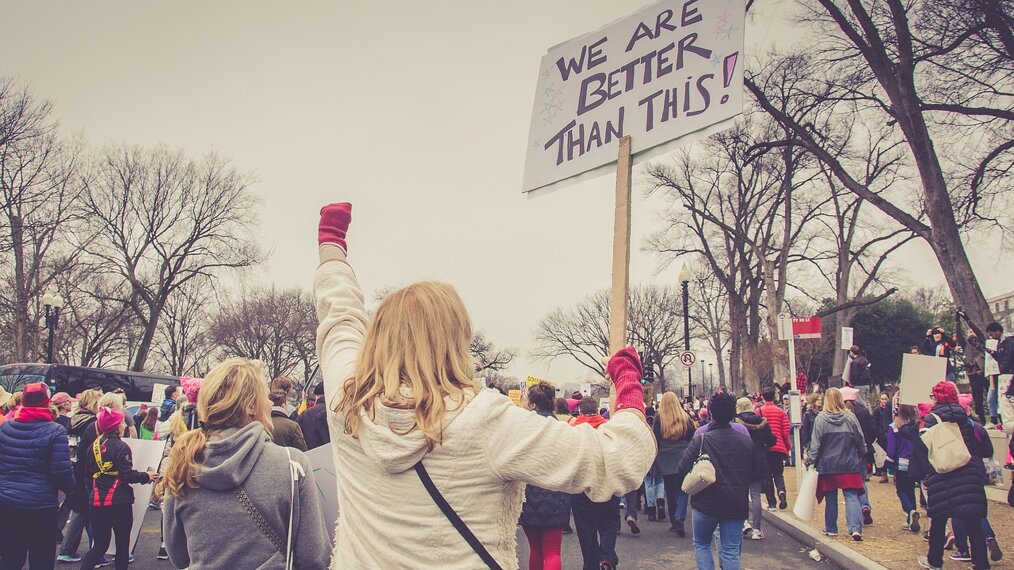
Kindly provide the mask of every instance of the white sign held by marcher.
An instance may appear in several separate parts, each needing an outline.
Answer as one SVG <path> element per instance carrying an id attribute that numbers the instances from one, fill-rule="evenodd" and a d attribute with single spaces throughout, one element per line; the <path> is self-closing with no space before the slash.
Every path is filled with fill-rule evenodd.
<path id="1" fill-rule="evenodd" d="M 935 384 L 946 379 L 947 359 L 939 357 L 913 354 L 906 353 L 902 355 L 903 359 L 900 386 L 900 404 L 914 405 L 930 401 L 930 395 Z"/>
<path id="2" fill-rule="evenodd" d="M 745 12 L 743 0 L 666 0 L 651 5 L 602 28 L 552 47 L 542 59 L 531 119 L 522 191 L 527 192 L 615 163 L 619 138 L 631 135 L 637 161 L 645 160 L 728 127 L 743 107 L 743 55 Z"/>
<path id="3" fill-rule="evenodd" d="M 853 346 L 854 342 L 854 329 L 851 327 L 842 327 L 842 333 L 841 350 L 849 350 Z"/>
<path id="4" fill-rule="evenodd" d="M 999 375 L 1000 371 L 999 364 L 993 356 L 987 352 L 984 359 L 984 373 L 986 376 Z M 999 341 L 996 339 L 987 339 L 985 342 L 986 349 L 995 351 L 999 345 Z"/>
<path id="5" fill-rule="evenodd" d="M 158 441 L 124 438 L 120 440 L 127 444 L 131 451 L 133 469 L 138 471 L 157 470 L 162 459 L 166 441 Z M 134 501 L 132 509 L 133 517 L 133 524 L 130 537 L 130 550 L 133 551 L 141 530 L 153 490 L 153 484 L 141 483 L 131 484 L 134 496 Z M 115 552 L 115 543 L 111 541 L 107 554 L 111 559 Z"/>
<path id="6" fill-rule="evenodd" d="M 338 495 L 338 483 L 334 470 L 335 468 L 332 445 L 328 444 L 317 447 L 306 452 L 313 474 L 317 490 L 317 496 L 320 502 L 324 516 L 324 520 L 332 541 L 334 541 L 336 524 L 339 512 Z"/>
<path id="7" fill-rule="evenodd" d="M 583 396 L 587 397 L 591 397 L 591 383 L 579 383 L 579 390 Z"/>

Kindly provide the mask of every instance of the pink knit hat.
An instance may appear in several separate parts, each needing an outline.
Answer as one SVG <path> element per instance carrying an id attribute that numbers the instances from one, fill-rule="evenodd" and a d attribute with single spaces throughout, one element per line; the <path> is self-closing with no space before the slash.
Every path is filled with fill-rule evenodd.
<path id="1" fill-rule="evenodd" d="M 844 387 L 840 389 L 844 401 L 854 401 L 857 399 L 859 392 L 857 389 L 849 387 Z"/>
<path id="2" fill-rule="evenodd" d="M 200 389 L 203 382 L 203 378 L 197 378 L 185 376 L 180 378 L 180 381 L 185 394 L 189 403 L 196 405 Z"/>
<path id="3" fill-rule="evenodd" d="M 117 429 L 124 420 L 124 413 L 118 410 L 106 407 L 101 407 L 97 415 L 97 424 L 98 428 L 101 433 L 109 433 Z"/>

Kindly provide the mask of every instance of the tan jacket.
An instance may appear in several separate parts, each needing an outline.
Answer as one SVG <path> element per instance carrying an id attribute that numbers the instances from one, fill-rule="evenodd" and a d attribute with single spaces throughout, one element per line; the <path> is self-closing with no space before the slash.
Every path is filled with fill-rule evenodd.
<path id="1" fill-rule="evenodd" d="M 503 568 L 517 570 L 516 529 L 526 482 L 550 490 L 587 494 L 593 501 L 603 501 L 639 487 L 657 452 L 652 434 L 639 411 L 622 411 L 597 430 L 585 425 L 574 427 L 521 408 L 494 390 L 482 390 L 445 418 L 444 443 L 427 454 L 425 440 L 417 429 L 400 436 L 413 425 L 413 411 L 378 405 L 374 419 L 363 418 L 357 439 L 343 433 L 343 418 L 328 410 L 339 492 L 340 511 L 332 569 L 399 569 L 403 568 L 484 569 L 485 565 L 434 504 L 412 468 L 422 458 L 437 488 Z M 334 246 L 323 246 L 314 285 L 320 326 L 316 344 L 328 401 L 333 401 L 342 380 L 352 374 L 367 324 L 362 294 L 343 251 Z"/>

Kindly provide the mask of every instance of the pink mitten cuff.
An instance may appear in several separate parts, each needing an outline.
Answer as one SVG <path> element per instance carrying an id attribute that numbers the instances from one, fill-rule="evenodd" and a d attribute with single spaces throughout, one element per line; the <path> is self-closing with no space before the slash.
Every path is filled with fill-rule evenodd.
<path id="1" fill-rule="evenodd" d="M 334 244 L 340 247 L 343 251 L 347 252 L 346 236 L 351 221 L 352 207 L 351 203 L 332 203 L 321 208 L 318 232 L 318 245 Z"/>
<path id="2" fill-rule="evenodd" d="M 636 351 L 630 346 L 619 351 L 610 358 L 607 368 L 609 375 L 614 383 L 616 392 L 615 405 L 615 410 L 628 409 L 637 409 L 643 414 L 645 410 L 643 398 L 643 388 L 640 382 L 643 375 L 642 366 Z"/>

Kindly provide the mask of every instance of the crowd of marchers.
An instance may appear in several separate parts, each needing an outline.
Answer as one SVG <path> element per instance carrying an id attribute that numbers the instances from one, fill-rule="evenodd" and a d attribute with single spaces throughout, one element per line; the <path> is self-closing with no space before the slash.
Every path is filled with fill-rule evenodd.
<path id="1" fill-rule="evenodd" d="M 576 532 L 585 570 L 612 570 L 621 566 L 614 544 L 622 526 L 637 535 L 644 521 L 668 523 L 674 549 L 692 549 L 698 569 L 714 569 L 713 544 L 723 570 L 740 569 L 743 540 L 763 540 L 762 511 L 789 508 L 783 471 L 798 458 L 816 474 L 815 499 L 824 502 L 824 534 L 839 533 L 839 494 L 844 499 L 846 532 L 858 542 L 874 516 L 867 491 L 872 476 L 894 484 L 907 522 L 898 532 L 920 532 L 922 517 L 929 518 L 928 553 L 917 562 L 927 568 L 941 568 L 946 546 L 953 545 L 953 560 L 970 560 L 980 570 L 1003 555 L 987 518 L 985 459 L 993 457 L 988 428 L 1014 428 L 1014 394 L 1009 386 L 1014 344 L 996 324 L 967 335 L 967 342 L 999 363 L 995 416 L 987 427 L 982 420 L 981 388 L 972 396 L 960 395 L 953 381 L 939 381 L 919 406 L 905 405 L 871 385 L 863 352 L 855 346 L 842 387 L 810 385 L 798 377 L 795 387 L 804 397 L 797 426 L 788 383 L 740 398 L 726 390 L 684 402 L 671 391 L 646 404 L 641 359 L 631 347 L 610 356 L 606 371 L 615 393 L 608 410 L 578 393 L 564 399 L 548 382 L 531 385 L 521 406 L 477 379 L 469 346 L 474 332 L 462 300 L 449 284 L 422 281 L 389 294 L 370 316 L 347 252 L 351 204 L 324 206 L 318 228 L 319 264 L 313 281 L 319 322 L 317 348 L 323 380 L 305 406 L 291 407 L 292 381 L 282 377 L 269 382 L 261 362 L 240 358 L 225 360 L 201 379 L 188 378 L 166 389 L 164 403 L 127 415 L 121 393 L 51 394 L 45 383 L 28 384 L 16 396 L 0 392 L 0 569 L 53 569 L 58 560 L 88 569 L 111 564 L 125 570 L 129 563 L 135 485 L 154 484 L 150 507 L 162 511 L 162 542 L 155 556 L 190 569 L 247 568 L 277 569 L 518 568 L 516 530 L 519 524 L 530 545 L 529 569 L 560 570 L 563 533 Z M 314 471 L 304 450 L 329 445 L 337 481 L 338 520 L 326 521 Z M 165 456 L 157 470 L 136 471 L 128 438 L 134 437 L 164 442 Z M 924 351 L 947 358 L 947 335 L 930 330 Z"/>

